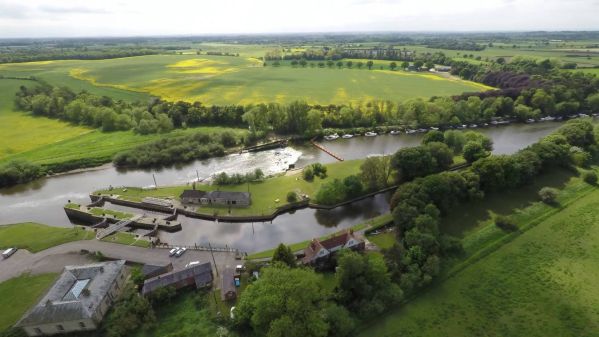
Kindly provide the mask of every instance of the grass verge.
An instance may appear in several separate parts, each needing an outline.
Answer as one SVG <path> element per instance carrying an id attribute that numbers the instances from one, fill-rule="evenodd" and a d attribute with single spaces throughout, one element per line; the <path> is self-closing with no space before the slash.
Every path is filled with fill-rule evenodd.
<path id="1" fill-rule="evenodd" d="M 37 301 L 51 285 L 55 281 L 57 274 L 50 273 L 32 276 L 27 274 L 0 283 L 0 332 L 14 325 L 29 308 L 34 305 Z"/>

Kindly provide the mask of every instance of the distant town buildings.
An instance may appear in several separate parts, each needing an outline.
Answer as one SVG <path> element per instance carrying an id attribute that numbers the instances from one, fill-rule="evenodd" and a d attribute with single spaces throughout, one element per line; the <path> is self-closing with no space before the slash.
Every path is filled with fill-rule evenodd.
<path id="1" fill-rule="evenodd" d="M 81 266 L 67 266 L 57 281 L 37 305 L 28 311 L 15 326 L 23 328 L 27 336 L 39 336 L 70 333 L 97 329 L 101 321 L 124 287 L 127 277 L 127 271 L 124 260 L 92 264 Z"/>
<path id="2" fill-rule="evenodd" d="M 354 235 L 353 231 L 347 230 L 340 234 L 325 240 L 313 239 L 304 250 L 304 256 L 302 260 L 303 264 L 318 265 L 327 262 L 334 253 L 342 249 L 363 250 L 365 249 L 365 242 Z"/>
<path id="3" fill-rule="evenodd" d="M 251 196 L 250 192 L 241 192 L 219 191 L 207 191 L 209 192 L 198 190 L 184 190 L 180 197 L 182 202 L 183 203 L 192 204 L 209 205 L 232 206 L 249 206 L 251 203 Z"/>

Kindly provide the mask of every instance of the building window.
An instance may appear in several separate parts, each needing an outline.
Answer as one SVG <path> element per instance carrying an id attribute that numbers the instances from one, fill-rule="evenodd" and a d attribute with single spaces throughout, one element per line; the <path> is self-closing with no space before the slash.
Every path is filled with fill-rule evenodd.
<path id="1" fill-rule="evenodd" d="M 35 334 L 40 335 L 42 334 L 42 330 L 39 328 L 34 328 L 34 330 Z"/>
<path id="2" fill-rule="evenodd" d="M 85 328 L 86 326 L 84 322 L 79 322 L 80 329 L 81 328 Z"/>
<path id="3" fill-rule="evenodd" d="M 56 326 L 57 330 L 60 331 L 64 331 L 64 329 L 63 325 L 60 325 L 60 324 Z"/>

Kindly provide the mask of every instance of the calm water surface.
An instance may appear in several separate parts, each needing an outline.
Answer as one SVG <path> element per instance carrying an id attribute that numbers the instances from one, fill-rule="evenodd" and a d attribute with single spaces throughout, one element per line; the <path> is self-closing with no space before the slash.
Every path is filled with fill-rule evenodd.
<path id="1" fill-rule="evenodd" d="M 149 186 L 154 184 L 153 174 L 158 186 L 183 184 L 199 178 L 204 179 L 217 172 L 244 172 L 260 168 L 269 174 L 285 171 L 289 164 L 295 163 L 299 167 L 315 162 L 330 163 L 336 160 L 322 151 L 304 145 L 269 151 L 231 155 L 158 170 L 136 170 L 120 171 L 109 165 L 96 170 L 62 175 L 43 179 L 31 183 L 0 190 L 0 225 L 28 221 L 33 221 L 55 226 L 72 226 L 61 207 L 69 200 L 79 203 L 89 203 L 89 192 L 110 186 Z M 180 217 L 179 221 L 183 222 L 183 230 L 176 233 L 161 233 L 161 240 L 174 244 L 204 244 L 208 242 L 221 246 L 227 245 L 246 251 L 253 251 L 269 248 L 281 242 L 289 243 L 305 240 L 357 224 L 388 210 L 388 195 L 380 195 L 352 205 L 329 211 L 320 211 L 305 209 L 278 217 L 271 223 L 217 223 Z M 372 154 L 391 154 L 401 148 L 418 145 L 423 137 L 419 135 L 383 135 L 375 137 L 358 137 L 351 139 L 340 139 L 323 143 L 331 151 L 347 160 L 364 158 Z M 509 154 L 529 145 L 558 128 L 562 123 L 521 124 L 477 130 L 490 136 L 494 142 L 494 153 Z M 106 205 L 112 208 L 116 205 Z"/>

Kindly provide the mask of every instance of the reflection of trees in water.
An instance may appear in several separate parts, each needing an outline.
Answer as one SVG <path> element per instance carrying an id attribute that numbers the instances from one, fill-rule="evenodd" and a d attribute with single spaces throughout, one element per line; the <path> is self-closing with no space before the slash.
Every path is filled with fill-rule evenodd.
<path id="1" fill-rule="evenodd" d="M 354 222 L 357 219 L 367 219 L 375 217 L 387 211 L 389 206 L 389 201 L 391 197 L 391 193 L 387 193 L 359 201 L 352 204 L 330 210 L 317 210 L 313 213 L 319 225 L 327 227 L 335 227 L 347 220 Z"/>
<path id="2" fill-rule="evenodd" d="M 0 195 L 11 195 L 29 191 L 32 190 L 39 190 L 46 185 L 47 178 L 42 178 L 33 181 L 29 183 L 15 185 L 11 187 L 5 188 L 0 189 Z"/>

